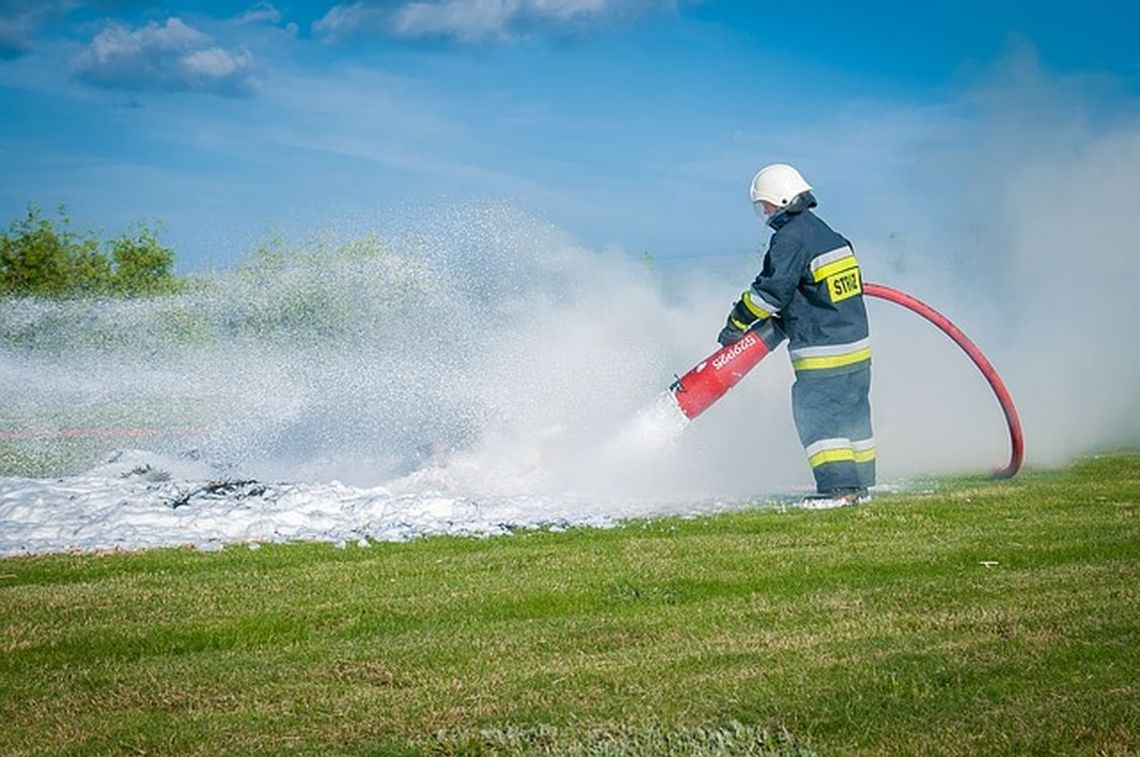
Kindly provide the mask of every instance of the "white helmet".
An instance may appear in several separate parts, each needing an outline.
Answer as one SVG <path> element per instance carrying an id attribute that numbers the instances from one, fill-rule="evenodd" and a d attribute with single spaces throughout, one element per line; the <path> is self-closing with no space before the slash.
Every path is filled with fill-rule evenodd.
<path id="1" fill-rule="evenodd" d="M 779 208 L 787 207 L 799 194 L 813 189 L 795 168 L 786 164 L 771 164 L 758 171 L 753 178 L 751 185 L 751 199 L 754 204 L 764 200 Z"/>

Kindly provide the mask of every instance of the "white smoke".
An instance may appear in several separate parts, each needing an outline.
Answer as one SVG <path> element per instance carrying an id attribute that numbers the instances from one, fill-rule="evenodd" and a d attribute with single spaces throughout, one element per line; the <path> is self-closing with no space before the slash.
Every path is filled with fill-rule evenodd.
<path id="1" fill-rule="evenodd" d="M 5 421 L 18 428 L 202 426 L 202 435 L 162 441 L 169 452 L 195 451 L 233 473 L 275 480 L 328 481 L 481 494 L 689 499 L 730 498 L 811 486 L 789 411 L 790 366 L 782 348 L 712 409 L 687 426 L 655 405 L 671 380 L 711 352 L 723 316 L 752 274 L 743 258 L 739 279 L 648 267 L 620 251 L 589 251 L 549 224 L 507 206 L 472 206 L 411 229 L 381 230 L 383 253 L 266 268 L 253 277 L 234 272 L 208 289 L 157 302 L 25 303 L 0 313 L 0 376 L 9 388 Z M 978 121 L 949 132 L 937 158 L 899 161 L 951 199 L 912 226 L 941 234 L 870 240 L 836 222 L 838 230 L 854 238 L 868 279 L 910 291 L 948 315 L 985 351 L 1006 380 L 1023 416 L 1029 463 L 1053 463 L 1090 450 L 1140 440 L 1140 353 L 1131 332 L 1140 308 L 1129 290 L 1140 217 L 1135 215 L 1140 158 L 1140 121 L 1091 121 L 1066 86 L 1031 70 L 1015 72 L 977 98 Z M 890 304 L 871 302 L 875 353 L 873 403 L 883 479 L 944 470 L 979 470 L 1005 463 L 1008 443 L 999 407 L 980 375 L 952 343 L 927 324 Z M 844 203 L 818 179 L 825 220 Z M 901 186 L 898 207 L 924 207 Z M 895 206 L 886 194 L 874 206 Z"/>
<path id="2" fill-rule="evenodd" d="M 170 455 L 190 448 L 228 475 L 279 481 L 343 482 L 360 486 L 385 485 L 474 496 L 563 495 L 689 501 L 761 492 L 770 483 L 795 484 L 804 472 L 793 434 L 751 435 L 771 415 L 786 427 L 786 368 L 777 364 L 690 432 L 658 403 L 674 376 L 711 352 L 724 305 L 724 283 L 693 279 L 674 292 L 652 268 L 621 253 L 587 251 L 551 225 L 508 206 L 483 204 L 436 217 L 427 229 L 403 230 L 387 239 L 358 242 L 356 253 L 325 242 L 301 254 L 265 254 L 258 265 L 233 272 L 180 296 L 133 302 L 23 302 L 0 317 L 0 372 L 15 390 L 9 397 L 8 424 L 25 429 L 187 429 L 188 434 L 140 442 Z M 749 407 L 747 418 L 733 417 L 734 408 Z M 770 403 L 761 395 L 774 390 L 780 401 Z M 777 439 L 775 452 L 760 437 Z"/>
<path id="3" fill-rule="evenodd" d="M 889 238 L 855 239 L 868 279 L 909 291 L 950 317 L 980 346 L 1002 375 L 1016 402 L 1025 430 L 1028 463 L 1057 465 L 1077 455 L 1140 441 L 1140 354 L 1133 331 L 1140 305 L 1131 293 L 1130 270 L 1140 238 L 1140 218 L 1132 210 L 1140 199 L 1140 118 L 1120 102 L 1112 83 L 1095 77 L 1057 78 L 1042 70 L 1031 53 L 1014 54 L 985 86 L 962 98 L 937 139 L 927 136 L 900 160 L 908 172 L 891 175 L 898 186 L 883 188 L 883 177 L 877 178 L 875 207 L 907 209 L 894 220 L 901 232 Z M 932 327 L 890 304 L 869 302 L 876 353 L 874 399 L 881 468 L 886 474 L 994 468 L 1008 459 L 1008 441 L 998 403 L 970 361 Z"/>
<path id="4" fill-rule="evenodd" d="M 1135 267 L 1140 260 L 1140 219 L 1134 211 L 1140 200 L 1140 125 L 1131 125 L 1084 142 L 1076 153 L 1047 156 L 1028 165 L 1011 177 L 1005 210 L 1015 231 L 1011 244 L 1009 284 L 1018 294 L 1015 331 L 1020 337 L 1012 353 L 1017 381 L 1027 388 L 1022 392 L 1027 428 L 1042 461 L 1056 462 L 1076 453 L 1140 440 L 1140 348 L 1135 325 L 1140 322 L 1140 298 L 1136 297 Z"/>

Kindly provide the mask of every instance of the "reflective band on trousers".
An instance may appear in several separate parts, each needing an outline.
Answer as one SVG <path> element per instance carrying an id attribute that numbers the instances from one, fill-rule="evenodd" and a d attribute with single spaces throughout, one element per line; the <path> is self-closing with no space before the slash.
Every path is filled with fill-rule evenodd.
<path id="1" fill-rule="evenodd" d="M 805 449 L 810 467 L 815 468 L 827 463 L 836 462 L 855 462 L 855 453 L 850 439 L 832 438 L 818 441 L 808 445 Z"/>
<path id="2" fill-rule="evenodd" d="M 811 467 L 815 468 L 828 463 L 837 462 L 849 462 L 862 463 L 869 462 L 875 459 L 876 455 L 873 438 L 855 441 L 842 438 L 833 438 L 821 440 L 809 445 L 805 449 Z"/>
<path id="3" fill-rule="evenodd" d="M 871 351 L 869 337 L 852 343 L 814 347 L 807 347 L 795 350 L 789 352 L 794 370 L 815 370 L 842 367 L 870 359 Z"/>
<path id="4" fill-rule="evenodd" d="M 852 441 L 855 463 L 863 463 L 872 461 L 876 459 L 876 452 L 874 444 L 874 438 L 863 440 L 858 440 Z"/>

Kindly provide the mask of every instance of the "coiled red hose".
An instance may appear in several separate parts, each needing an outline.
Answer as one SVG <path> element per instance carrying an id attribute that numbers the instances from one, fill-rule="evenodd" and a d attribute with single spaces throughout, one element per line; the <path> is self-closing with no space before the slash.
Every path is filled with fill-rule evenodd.
<path id="1" fill-rule="evenodd" d="M 925 303 L 901 291 L 881 285 L 863 282 L 864 294 L 887 300 L 915 312 L 935 325 L 954 341 L 970 358 L 983 374 L 993 390 L 1003 410 L 1009 430 L 1011 443 L 1011 457 L 1008 465 L 994 472 L 995 477 L 1005 479 L 1013 477 L 1021 467 L 1024 453 L 1024 442 L 1020 421 L 1012 397 L 995 369 L 976 345 L 956 326 L 947 318 Z"/>

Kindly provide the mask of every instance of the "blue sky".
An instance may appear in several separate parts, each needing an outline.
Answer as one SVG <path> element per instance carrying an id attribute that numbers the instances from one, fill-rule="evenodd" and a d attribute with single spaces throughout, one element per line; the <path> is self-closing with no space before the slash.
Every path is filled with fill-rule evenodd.
<path id="1" fill-rule="evenodd" d="M 653 252 L 662 261 L 709 261 L 754 249 L 761 237 L 745 195 L 750 175 L 765 162 L 794 161 L 815 185 L 829 217 L 856 239 L 934 238 L 977 207 L 956 200 L 974 179 L 962 164 L 980 160 L 977 144 L 997 145 L 983 162 L 992 181 L 1007 154 L 1068 148 L 1106 125 L 1135 120 L 1140 100 L 1139 11 L 1135 3 L 1101 3 L 1093 10 L 1035 2 L 819 3 L 794 5 L 686 0 L 394 0 L 346 2 L 176 2 L 0 0 L 0 216 L 14 219 L 31 201 L 49 209 L 65 203 L 77 223 L 115 233 L 137 218 L 160 219 L 183 271 L 232 265 L 269 229 L 300 236 L 330 228 L 354 232 L 394 229 L 408 216 L 429 224 L 433 214 L 466 203 L 506 202 L 535 212 L 591 247 Z M 1034 125 L 1027 138 L 1002 136 L 1017 123 Z"/>

